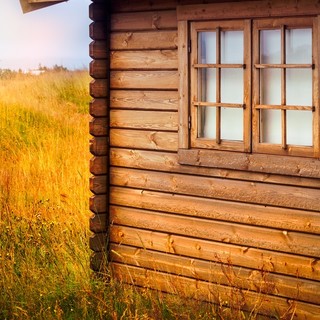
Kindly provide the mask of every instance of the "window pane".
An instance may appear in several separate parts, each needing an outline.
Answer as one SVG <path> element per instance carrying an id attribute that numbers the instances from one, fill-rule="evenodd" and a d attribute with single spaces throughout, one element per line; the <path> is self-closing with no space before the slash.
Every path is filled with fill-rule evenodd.
<path id="1" fill-rule="evenodd" d="M 216 69 L 206 68 L 202 68 L 204 69 L 199 69 L 198 74 L 198 99 L 203 102 L 216 102 Z"/>
<path id="2" fill-rule="evenodd" d="M 286 105 L 297 105 L 312 106 L 312 69 L 286 69 Z"/>
<path id="3" fill-rule="evenodd" d="M 242 64 L 243 62 L 243 31 L 222 31 L 221 34 L 221 63 L 237 63 Z"/>
<path id="4" fill-rule="evenodd" d="M 238 140 L 242 141 L 243 139 L 243 109 L 241 108 L 221 108 L 221 139 L 232 140 Z"/>
<path id="5" fill-rule="evenodd" d="M 301 63 L 310 64 L 312 63 L 312 29 L 311 28 L 307 29 L 286 29 L 286 63 L 291 64 L 289 63 L 297 64 Z"/>
<path id="6" fill-rule="evenodd" d="M 235 69 L 232 68 L 228 69 L 222 69 L 221 72 L 221 102 L 230 103 L 243 103 L 243 69 Z"/>
<path id="7" fill-rule="evenodd" d="M 261 115 L 260 121 L 261 125 L 260 139 L 262 143 L 267 143 L 280 144 L 282 140 L 281 131 L 281 111 L 279 110 L 261 110 L 260 116 Z"/>
<path id="8" fill-rule="evenodd" d="M 260 63 L 265 64 L 270 64 L 281 63 L 281 31 L 279 30 L 261 30 L 260 33 Z"/>
<path id="9" fill-rule="evenodd" d="M 199 32 L 198 37 L 198 63 L 205 64 L 215 64 L 216 62 L 216 32 Z"/>
<path id="10" fill-rule="evenodd" d="M 215 139 L 216 135 L 216 108 L 214 107 L 198 107 L 198 137 L 201 138 Z"/>
<path id="11" fill-rule="evenodd" d="M 260 71 L 260 82 L 261 80 L 260 89 L 260 95 L 261 99 L 260 104 L 275 105 L 280 105 L 281 103 L 281 70 L 279 69 L 264 69 Z"/>
<path id="12" fill-rule="evenodd" d="M 312 146 L 312 111 L 305 111 L 287 110 L 287 142 L 288 144 L 308 146 Z"/>

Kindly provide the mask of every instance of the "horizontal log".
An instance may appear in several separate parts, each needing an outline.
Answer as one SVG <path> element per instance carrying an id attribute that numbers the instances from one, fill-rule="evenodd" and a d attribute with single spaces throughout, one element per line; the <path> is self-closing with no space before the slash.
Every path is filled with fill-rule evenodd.
<path id="1" fill-rule="evenodd" d="M 90 95 L 95 98 L 104 98 L 108 97 L 109 83 L 110 82 L 106 79 L 97 79 L 90 82 Z"/>
<path id="2" fill-rule="evenodd" d="M 187 277 L 233 287 L 237 290 L 249 290 L 310 303 L 320 304 L 320 299 L 319 282 L 304 280 L 286 276 L 267 273 L 263 270 L 255 270 L 238 267 L 205 261 L 157 252 L 123 245 L 110 244 L 110 261 L 122 263 L 129 265 L 137 266 L 148 269 Z M 99 242 L 104 242 L 106 238 L 100 237 L 96 241 L 92 240 L 93 245 L 97 242 L 96 247 L 99 248 Z"/>
<path id="3" fill-rule="evenodd" d="M 320 211 L 320 190 L 303 188 L 290 186 L 282 186 L 264 183 L 256 183 L 244 181 L 236 181 L 227 179 L 223 179 L 184 175 L 161 172 L 155 172 L 129 169 L 113 168 L 110 172 L 111 180 L 111 184 L 118 186 L 125 186 L 156 191 L 165 191 L 169 193 L 195 196 L 248 203 L 274 206 L 315 211 Z"/>
<path id="4" fill-rule="evenodd" d="M 178 71 L 111 71 L 110 76 L 110 85 L 111 89 L 147 89 L 170 90 L 178 90 Z"/>
<path id="5" fill-rule="evenodd" d="M 104 117 L 108 116 L 108 100 L 103 98 L 96 98 L 91 101 L 89 107 L 89 112 L 91 116 L 96 117 Z"/>
<path id="6" fill-rule="evenodd" d="M 132 70 L 159 69 L 178 69 L 178 65 L 177 50 L 147 50 L 143 51 L 111 51 L 111 57 L 110 55 L 111 65 L 111 69 L 125 70 L 126 69 Z"/>
<path id="7" fill-rule="evenodd" d="M 90 257 L 90 268 L 94 271 L 98 272 L 102 272 L 105 279 L 106 274 L 109 274 L 107 270 L 108 270 L 107 264 L 108 266 L 107 259 L 107 254 L 104 252 L 94 252 Z"/>
<path id="8" fill-rule="evenodd" d="M 151 30 L 177 29 L 177 18 L 175 9 L 168 11 L 161 11 L 139 12 L 115 13 L 111 16 L 111 30 L 114 31 Z"/>
<path id="9" fill-rule="evenodd" d="M 124 188 L 112 187 L 110 191 L 110 203 L 117 205 L 178 214 L 229 222 L 233 222 L 255 226 L 261 226 L 284 230 L 285 231 L 298 231 L 308 233 L 312 233 L 320 235 L 320 218 L 319 213 L 311 211 L 306 211 L 254 205 L 203 198 L 188 196 L 172 195 L 172 194 Z"/>
<path id="10" fill-rule="evenodd" d="M 89 221 L 90 229 L 92 232 L 97 233 L 102 233 L 107 231 L 108 227 L 108 215 L 106 214 L 93 214 Z"/>
<path id="11" fill-rule="evenodd" d="M 251 248 L 237 245 L 219 242 L 190 238 L 173 234 L 158 232 L 154 230 L 149 231 L 123 226 L 110 225 L 109 240 L 114 243 L 163 252 L 191 258 L 195 258 L 207 261 L 248 268 L 292 276 L 301 279 L 305 278 L 320 281 L 320 261 L 313 258 L 300 256 L 279 252 L 255 248 Z"/>
<path id="12" fill-rule="evenodd" d="M 191 174 L 199 176 L 208 176 L 228 179 L 243 180 L 255 182 L 264 182 L 268 183 L 289 185 L 315 188 L 319 188 L 319 183 L 316 179 L 296 177 L 275 175 L 245 171 L 239 171 L 216 168 L 210 168 L 194 166 L 187 166 L 179 165 L 178 161 L 177 154 L 161 153 L 143 150 L 134 150 L 116 149 L 112 148 L 110 156 L 111 165 L 134 168 L 142 168 L 152 170 Z"/>
<path id="13" fill-rule="evenodd" d="M 140 130 L 113 129 L 112 129 L 110 131 L 110 145 L 114 147 L 118 147 L 140 149 L 160 150 L 169 151 L 177 151 L 178 145 L 177 133 L 171 132 L 144 131 Z"/>
<path id="14" fill-rule="evenodd" d="M 109 150 L 108 146 L 108 142 L 107 137 L 95 137 L 90 140 L 90 153 L 96 156 L 104 156 L 108 154 L 108 150 Z"/>
<path id="15" fill-rule="evenodd" d="M 105 251 L 106 253 L 107 245 L 107 241 L 106 234 L 104 233 L 96 233 L 89 238 L 89 246 L 92 251 L 98 252 Z"/>
<path id="16" fill-rule="evenodd" d="M 128 283 L 147 288 L 155 289 L 166 292 L 182 295 L 194 299 L 216 303 L 221 305 L 221 301 L 225 302 L 225 307 L 235 305 L 239 308 L 240 303 L 241 309 L 258 312 L 266 315 L 273 316 L 276 314 L 284 314 L 288 315 L 288 319 L 295 316 L 299 319 L 303 319 L 314 320 L 318 319 L 319 311 L 319 306 L 302 302 L 298 302 L 294 303 L 294 308 L 292 301 L 282 298 L 269 295 L 262 295 L 258 293 L 250 291 L 235 290 L 231 287 L 197 280 L 155 271 L 137 267 L 124 265 L 112 262 L 111 266 L 114 277 L 122 282 Z"/>
<path id="17" fill-rule="evenodd" d="M 93 118 L 89 123 L 89 133 L 93 136 L 98 136 L 96 137 L 102 136 L 106 136 L 108 133 L 108 118 L 102 117 L 104 118 Z"/>
<path id="18" fill-rule="evenodd" d="M 110 221 L 114 224 L 138 228 L 182 235 L 194 238 L 209 240 L 245 246 L 252 248 L 258 248 L 275 251 L 304 255 L 318 258 L 320 255 L 320 238 L 318 236 L 290 231 L 285 233 L 281 230 L 276 230 L 267 228 L 236 224 L 236 223 L 216 221 L 207 219 L 182 216 L 155 212 L 154 211 L 120 207 L 112 205 L 109 210 L 110 214 Z"/>
<path id="19" fill-rule="evenodd" d="M 319 159 L 295 157 L 290 156 L 286 157 L 266 154 L 250 154 L 234 152 L 203 150 L 185 150 L 181 149 L 179 152 L 179 163 L 189 165 L 226 168 L 238 170 L 262 172 L 286 175 L 302 176 L 320 179 L 320 163 Z"/>
<path id="20" fill-rule="evenodd" d="M 89 207 L 92 212 L 97 214 L 104 213 L 108 211 L 108 205 L 107 207 L 108 198 L 106 194 L 102 195 L 95 195 L 89 198 Z"/>
<path id="21" fill-rule="evenodd" d="M 102 60 L 92 60 L 89 66 L 89 72 L 91 77 L 97 79 L 106 79 L 108 78 L 109 68 L 109 60 L 106 59 Z"/>
<path id="22" fill-rule="evenodd" d="M 115 33 L 110 34 L 110 50 L 128 50 L 143 49 L 147 50 L 160 49 L 177 49 L 178 45 L 178 38 L 177 31 L 155 31 L 151 32 L 137 32 Z"/>
<path id="23" fill-rule="evenodd" d="M 89 35 L 92 40 L 107 40 L 108 38 L 108 31 L 107 26 L 109 25 L 103 21 L 101 22 L 92 22 L 89 26 Z"/>
<path id="24" fill-rule="evenodd" d="M 178 107 L 178 91 L 161 91 L 125 90 L 110 90 L 110 107 L 113 108 L 136 109 L 156 110 L 177 111 Z"/>
<path id="25" fill-rule="evenodd" d="M 89 6 L 89 18 L 94 21 L 106 21 L 110 12 L 110 7 L 109 9 L 106 2 L 104 3 L 91 3 Z"/>
<path id="26" fill-rule="evenodd" d="M 106 156 L 95 156 L 90 159 L 90 172 L 95 175 L 105 175 L 108 171 L 107 165 L 108 161 L 108 157 Z"/>
<path id="27" fill-rule="evenodd" d="M 108 176 L 106 175 L 102 175 L 98 176 L 94 176 L 90 177 L 90 189 L 95 195 L 102 194 L 106 194 L 108 190 Z M 103 210 L 99 210 L 97 211 L 101 211 Z"/>
<path id="28" fill-rule="evenodd" d="M 178 116 L 177 112 L 167 112 L 143 111 L 121 110 L 110 110 L 110 128 L 128 128 L 141 129 L 156 130 L 177 131 L 178 127 Z"/>
<path id="29" fill-rule="evenodd" d="M 109 42 L 105 41 L 101 40 L 103 41 L 92 41 L 89 46 L 89 54 L 91 58 L 96 59 L 107 59 L 109 58 L 108 43 Z"/>

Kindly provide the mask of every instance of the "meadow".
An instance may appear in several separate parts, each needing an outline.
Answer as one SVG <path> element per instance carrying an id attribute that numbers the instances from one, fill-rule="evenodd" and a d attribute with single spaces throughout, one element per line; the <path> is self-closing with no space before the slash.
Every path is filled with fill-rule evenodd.
<path id="1" fill-rule="evenodd" d="M 195 301 L 187 301 L 175 296 L 164 295 L 143 289 L 134 288 L 115 282 L 106 274 L 102 277 L 95 276 L 90 269 L 89 264 L 90 251 L 88 245 L 90 234 L 88 224 L 90 213 L 88 209 L 89 189 L 89 141 L 88 124 L 90 117 L 88 113 L 90 78 L 86 70 L 78 71 L 61 70 L 58 72 L 48 71 L 38 76 L 6 71 L 0 73 L 0 221 L 0 319 L 181 319 L 217 319 L 220 310 L 208 304 L 202 304 Z M 219 318 L 225 319 L 222 311 Z"/>

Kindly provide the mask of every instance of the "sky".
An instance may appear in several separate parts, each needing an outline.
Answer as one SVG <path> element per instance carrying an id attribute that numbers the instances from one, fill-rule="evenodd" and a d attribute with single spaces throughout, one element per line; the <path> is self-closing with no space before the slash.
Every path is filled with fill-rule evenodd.
<path id="1" fill-rule="evenodd" d="M 88 7 L 91 2 L 90 0 L 71 0 L 32 12 L 23 14 L 21 9 L 19 0 L 0 0 L 0 69 L 8 68 L 17 70 L 20 69 L 25 70 L 37 68 L 40 65 L 50 67 L 56 64 L 65 66 L 69 69 L 87 68 L 90 61 L 88 46 L 91 41 L 89 37 L 89 25 L 91 21 L 88 14 Z"/>

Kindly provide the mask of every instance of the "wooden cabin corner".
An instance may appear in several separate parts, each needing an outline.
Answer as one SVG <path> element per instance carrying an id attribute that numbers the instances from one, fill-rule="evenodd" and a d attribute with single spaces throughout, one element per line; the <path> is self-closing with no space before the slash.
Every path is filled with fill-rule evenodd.
<path id="1" fill-rule="evenodd" d="M 93 194 L 89 205 L 93 215 L 89 223 L 93 235 L 89 243 L 92 250 L 91 268 L 97 272 L 110 268 L 114 277 L 120 281 L 215 303 L 223 302 L 231 308 L 235 300 L 246 310 L 281 319 L 320 319 L 320 128 L 319 83 L 320 5 L 317 0 L 223 1 L 178 0 L 138 1 L 119 0 L 115 1 L 92 0 L 89 10 L 92 23 L 90 27 L 91 84 L 90 125 L 91 142 L 90 187 Z"/>

